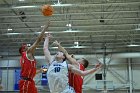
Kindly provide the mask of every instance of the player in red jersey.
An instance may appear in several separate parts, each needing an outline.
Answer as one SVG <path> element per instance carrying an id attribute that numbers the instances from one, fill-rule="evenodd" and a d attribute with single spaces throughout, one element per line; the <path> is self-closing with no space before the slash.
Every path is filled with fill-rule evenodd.
<path id="1" fill-rule="evenodd" d="M 55 44 L 58 46 L 59 50 L 63 52 L 66 56 L 69 62 L 75 67 L 83 71 L 86 69 L 84 68 L 87 68 L 89 63 L 86 59 L 82 58 L 82 59 L 77 60 L 72 56 L 74 55 L 69 55 L 67 51 L 59 44 L 61 43 L 56 42 Z M 76 93 L 82 93 L 83 78 L 82 76 L 75 74 L 70 71 L 69 72 L 69 81 L 70 87 L 71 85 L 74 89 Z M 96 64 L 94 71 L 90 72 L 93 73 L 103 65 L 100 64 Z"/>
<path id="2" fill-rule="evenodd" d="M 50 22 L 49 21 L 48 25 L 45 26 L 40 34 L 37 38 L 35 42 L 34 42 L 32 46 L 29 47 L 25 44 L 24 44 L 20 47 L 19 51 L 21 55 L 20 63 L 21 65 L 21 71 L 20 75 L 21 79 L 19 82 L 19 85 L 20 93 L 37 93 L 37 88 L 35 87 L 35 83 L 33 79 L 35 77 L 36 73 L 36 61 L 34 57 L 35 50 L 38 45 L 41 41 L 44 36 L 44 34 L 48 27 Z"/>
<path id="3" fill-rule="evenodd" d="M 84 79 L 84 77 L 73 73 L 69 71 L 69 82 L 71 86 L 75 89 L 76 93 L 82 93 L 83 77 Z M 86 69 L 84 68 L 87 68 L 89 63 L 88 62 L 86 59 L 82 58 L 83 59 L 80 59 L 76 61 L 68 61 L 75 66 L 77 68 L 83 71 Z M 94 67 L 96 67 L 95 71 L 102 66 L 100 65 L 102 64 L 96 64 L 96 66 Z M 73 58 L 73 55 L 71 56 L 72 58 L 69 59 L 72 59 Z"/>
<path id="4" fill-rule="evenodd" d="M 76 93 L 82 93 L 83 77 L 83 76 L 78 75 L 73 73 L 69 71 L 69 82 L 70 86 L 71 86 L 75 89 Z M 76 67 L 81 70 L 84 71 L 86 67 L 81 63 L 78 63 Z M 84 63 L 88 65 L 88 61 L 84 59 L 82 60 L 81 58 L 81 61 L 85 61 L 87 63 Z"/>

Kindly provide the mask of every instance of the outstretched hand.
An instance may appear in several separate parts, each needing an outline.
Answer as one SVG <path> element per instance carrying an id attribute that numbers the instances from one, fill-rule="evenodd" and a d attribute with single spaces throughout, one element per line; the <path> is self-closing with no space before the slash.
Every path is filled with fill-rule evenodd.
<path id="1" fill-rule="evenodd" d="M 44 35 L 43 39 L 44 41 L 46 37 L 47 38 L 49 39 L 53 37 L 49 32 L 48 33 Z"/>
<path id="2" fill-rule="evenodd" d="M 46 35 L 46 37 L 50 38 L 54 37 L 48 32 Z"/>
<path id="3" fill-rule="evenodd" d="M 95 68 L 98 69 L 102 67 L 102 63 L 99 63 L 95 65 Z"/>
<path id="4" fill-rule="evenodd" d="M 59 46 L 60 44 L 56 39 L 53 43 L 54 45 Z"/>
<path id="5" fill-rule="evenodd" d="M 44 72 L 43 68 L 39 68 L 41 69 L 37 70 L 36 74 L 43 73 Z"/>

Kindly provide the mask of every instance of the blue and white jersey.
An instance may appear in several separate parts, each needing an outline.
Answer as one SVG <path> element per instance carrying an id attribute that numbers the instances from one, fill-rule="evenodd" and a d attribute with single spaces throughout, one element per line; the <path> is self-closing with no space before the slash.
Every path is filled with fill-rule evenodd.
<path id="1" fill-rule="evenodd" d="M 58 63 L 57 61 L 53 61 L 49 67 L 47 73 L 48 80 L 50 91 L 52 93 L 62 93 L 65 89 L 67 85 L 68 87 L 68 67 L 66 61 L 65 61 L 62 63 Z"/>

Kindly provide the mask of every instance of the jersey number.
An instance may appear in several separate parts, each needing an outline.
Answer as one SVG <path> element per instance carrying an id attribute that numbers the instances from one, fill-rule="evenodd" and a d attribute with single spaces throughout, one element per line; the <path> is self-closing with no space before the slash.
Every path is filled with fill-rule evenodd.
<path id="1" fill-rule="evenodd" d="M 60 67 L 55 67 L 55 73 L 58 72 L 60 72 Z"/>

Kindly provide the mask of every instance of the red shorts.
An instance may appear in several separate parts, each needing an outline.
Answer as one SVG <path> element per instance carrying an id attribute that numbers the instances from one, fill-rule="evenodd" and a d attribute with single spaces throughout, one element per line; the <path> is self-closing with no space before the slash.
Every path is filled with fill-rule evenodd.
<path id="1" fill-rule="evenodd" d="M 20 79 L 19 84 L 20 93 L 37 93 L 37 87 L 36 89 L 35 84 L 33 80 L 21 80 Z"/>

